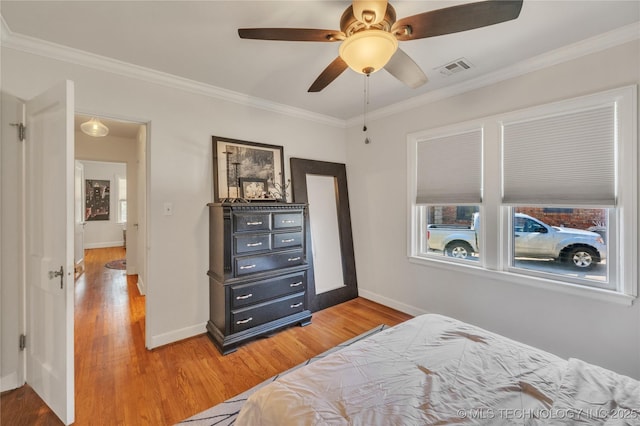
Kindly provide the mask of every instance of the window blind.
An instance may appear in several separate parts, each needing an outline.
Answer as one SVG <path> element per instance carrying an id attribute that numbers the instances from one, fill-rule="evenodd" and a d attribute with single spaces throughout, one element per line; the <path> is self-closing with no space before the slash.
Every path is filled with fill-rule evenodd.
<path id="1" fill-rule="evenodd" d="M 482 200 L 482 129 L 475 130 L 442 137 L 421 140 L 417 142 L 416 204 L 434 204 L 438 205 L 453 204 L 479 204 Z"/>
<path id="2" fill-rule="evenodd" d="M 616 147 L 616 111 L 614 103 L 586 110 L 578 111 L 511 123 L 503 123 L 502 143 L 503 157 L 503 204 L 545 205 L 564 205 L 568 206 L 589 205 L 606 207 L 615 205 Z"/>

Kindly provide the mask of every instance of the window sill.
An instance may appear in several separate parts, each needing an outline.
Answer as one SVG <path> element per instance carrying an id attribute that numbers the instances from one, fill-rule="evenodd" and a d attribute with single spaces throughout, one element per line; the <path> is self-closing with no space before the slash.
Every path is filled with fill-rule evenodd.
<path id="1" fill-rule="evenodd" d="M 522 285 L 573 295 L 589 298 L 610 303 L 614 303 L 626 306 L 632 306 L 637 297 L 613 291 L 542 278 L 527 276 L 510 272 L 489 270 L 482 267 L 467 263 L 446 261 L 433 258 L 428 258 L 413 256 L 409 256 L 409 262 L 414 264 L 442 269 L 460 273 L 475 275 L 485 279 L 493 279 L 514 284 Z"/>

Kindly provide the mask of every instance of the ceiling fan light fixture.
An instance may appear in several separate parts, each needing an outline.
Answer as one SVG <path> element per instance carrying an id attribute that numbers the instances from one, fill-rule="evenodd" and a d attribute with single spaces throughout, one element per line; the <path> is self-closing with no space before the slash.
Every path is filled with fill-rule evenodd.
<path id="1" fill-rule="evenodd" d="M 81 128 L 82 132 L 90 136 L 97 137 L 102 137 L 106 136 L 109 132 L 108 127 L 99 120 L 95 118 L 91 118 L 90 120 L 81 124 Z"/>
<path id="2" fill-rule="evenodd" d="M 367 25 L 373 25 L 382 22 L 385 16 L 387 8 L 387 0 L 353 0 L 353 14 L 355 18 Z"/>
<path id="3" fill-rule="evenodd" d="M 380 70 L 386 65 L 398 48 L 398 41 L 391 33 L 381 30 L 370 29 L 353 34 L 343 41 L 339 48 L 339 55 L 347 64 L 350 68 L 359 73 L 364 74 L 368 74 Z"/>

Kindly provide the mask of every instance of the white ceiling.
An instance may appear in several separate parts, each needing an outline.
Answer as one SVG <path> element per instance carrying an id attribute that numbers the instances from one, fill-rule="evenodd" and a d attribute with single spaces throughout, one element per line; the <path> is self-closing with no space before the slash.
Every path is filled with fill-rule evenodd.
<path id="1" fill-rule="evenodd" d="M 343 1 L 20 1 L 2 0 L 0 11 L 11 33 L 43 39 L 58 44 L 178 76 L 198 82 L 276 103 L 344 120 L 359 116 L 363 110 L 364 77 L 348 69 L 321 93 L 308 93 L 307 89 L 324 68 L 337 56 L 338 43 L 327 43 L 242 40 L 237 35 L 237 28 L 264 27 L 282 27 L 338 29 L 340 16 L 350 2 Z M 400 47 L 413 58 L 431 80 L 419 89 L 407 88 L 384 70 L 370 76 L 370 111 L 510 67 L 545 53 L 640 21 L 640 0 L 569 0 L 525 0 L 520 17 L 516 20 L 466 32 L 400 43 Z M 428 1 L 391 1 L 399 18 L 470 1 L 434 0 Z M 436 69 L 463 56 L 475 67 L 447 78 Z"/>

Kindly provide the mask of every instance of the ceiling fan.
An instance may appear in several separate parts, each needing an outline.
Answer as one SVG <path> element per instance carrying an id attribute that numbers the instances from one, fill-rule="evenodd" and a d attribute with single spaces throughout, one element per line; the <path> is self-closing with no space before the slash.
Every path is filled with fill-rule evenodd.
<path id="1" fill-rule="evenodd" d="M 340 20 L 340 30 L 285 28 L 251 28 L 238 30 L 240 38 L 266 40 L 328 42 L 340 42 L 339 55 L 319 76 L 308 89 L 309 92 L 319 92 L 327 86 L 349 67 L 359 73 L 368 75 L 383 68 L 399 80 L 412 88 L 416 88 L 427 82 L 427 77 L 417 64 L 398 46 L 398 41 L 406 41 L 437 36 L 474 29 L 516 19 L 519 15 L 524 0 L 490 0 L 459 5 L 426 12 L 397 20 L 395 10 L 386 0 L 353 0 L 353 4 L 345 10 Z"/>

